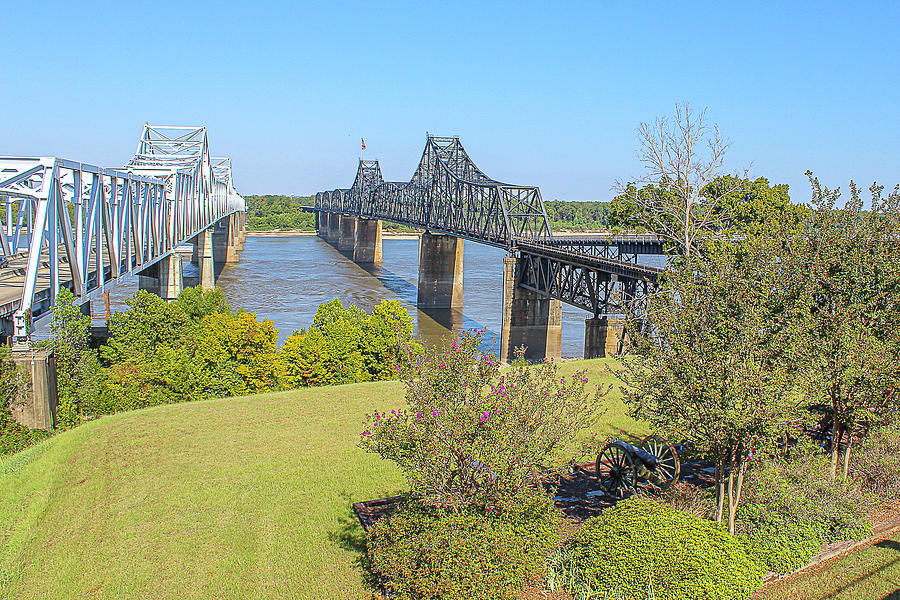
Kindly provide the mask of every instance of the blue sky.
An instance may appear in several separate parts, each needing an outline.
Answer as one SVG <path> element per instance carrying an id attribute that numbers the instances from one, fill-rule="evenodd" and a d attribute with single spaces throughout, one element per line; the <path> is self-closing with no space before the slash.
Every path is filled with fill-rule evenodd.
<path id="1" fill-rule="evenodd" d="M 133 153 L 142 123 L 207 125 L 213 153 L 232 155 L 237 187 L 244 193 L 308 193 L 351 184 L 363 136 L 367 142 L 366 158 L 379 158 L 386 179 L 408 180 L 420 156 L 426 131 L 459 137 L 484 172 L 499 180 L 541 186 L 544 199 L 609 200 L 614 181 L 639 176 L 637 126 L 685 101 L 702 108 L 732 142 L 726 167 L 789 184 L 795 201 L 810 197 L 804 171 L 812 168 L 825 184 L 845 188 L 850 178 L 867 187 L 874 179 L 891 187 L 900 180 L 900 55 L 896 45 L 900 3 L 578 3 L 307 3 L 224 2 L 128 3 L 55 2 L 6 4 L 0 47 L 0 155 L 57 155 L 100 165 L 122 165 Z"/>

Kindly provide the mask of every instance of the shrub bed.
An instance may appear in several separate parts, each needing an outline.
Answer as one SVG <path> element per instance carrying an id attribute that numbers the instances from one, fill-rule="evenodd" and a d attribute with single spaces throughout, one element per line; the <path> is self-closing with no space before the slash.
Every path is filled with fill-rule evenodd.
<path id="1" fill-rule="evenodd" d="M 559 517 L 548 498 L 532 494 L 524 494 L 513 501 L 503 501 L 488 509 L 464 508 L 454 511 L 438 507 L 430 507 L 413 500 L 402 505 L 390 517 L 379 522 L 369 532 L 367 543 L 372 570 L 379 582 L 402 600 L 444 599 L 449 600 L 481 600 L 514 598 L 521 588 L 545 573 L 547 556 L 559 542 Z"/>
<path id="2" fill-rule="evenodd" d="M 577 597 L 641 600 L 650 597 L 660 600 L 702 599 L 739 600 L 749 597 L 760 583 L 764 568 L 747 554 L 741 543 L 715 523 L 680 511 L 661 503 L 634 497 L 585 522 L 581 531 L 565 544 L 553 568 L 555 580 Z"/>

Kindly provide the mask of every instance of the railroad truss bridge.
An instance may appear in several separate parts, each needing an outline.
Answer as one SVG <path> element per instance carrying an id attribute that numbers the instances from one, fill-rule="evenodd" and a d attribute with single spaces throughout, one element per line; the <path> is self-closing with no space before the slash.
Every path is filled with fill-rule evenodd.
<path id="1" fill-rule="evenodd" d="M 561 356 L 561 302 L 589 311 L 585 332 L 585 358 L 617 354 L 622 350 L 623 316 L 627 305 L 653 289 L 661 269 L 639 264 L 638 255 L 663 254 L 663 244 L 657 236 L 639 235 L 610 237 L 594 236 L 553 236 L 539 188 L 498 182 L 485 175 L 471 160 L 457 137 L 428 136 L 420 163 L 408 182 L 384 182 L 378 161 L 360 160 L 355 180 L 349 188 L 316 193 L 314 207 L 318 234 L 360 263 L 381 263 L 381 222 L 386 221 L 424 230 L 419 245 L 418 307 L 426 309 L 462 308 L 463 239 L 506 249 L 503 271 L 503 310 L 500 357 L 509 360 L 518 346 L 527 346 L 526 357 L 533 359 Z"/>

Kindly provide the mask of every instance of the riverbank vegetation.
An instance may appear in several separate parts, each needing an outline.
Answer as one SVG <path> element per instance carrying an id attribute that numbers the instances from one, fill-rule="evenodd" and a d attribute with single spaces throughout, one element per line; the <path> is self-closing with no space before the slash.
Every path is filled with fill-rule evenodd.
<path id="1" fill-rule="evenodd" d="M 97 347 L 91 344 L 90 317 L 81 314 L 70 291 L 61 289 L 51 320 L 52 338 L 40 345 L 50 347 L 56 357 L 58 398 L 56 428 L 69 429 L 97 416 L 158 405 L 293 388 L 390 379 L 395 378 L 398 352 L 412 337 L 412 325 L 408 312 L 396 301 L 384 301 L 369 314 L 354 306 L 345 307 L 338 298 L 320 306 L 310 327 L 293 333 L 279 351 L 276 344 L 278 333 L 270 319 L 258 320 L 255 314 L 230 310 L 220 289 L 203 292 L 198 288 L 187 288 L 173 303 L 141 290 L 127 301 L 128 309 L 114 314 L 109 321 L 110 336 Z M 0 448 L 4 453 L 18 450 L 42 437 L 13 422 L 8 401 L 0 411 Z M 11 363 L 0 354 L 0 384 L 7 388 L 4 398 L 18 398 L 25 383 Z"/>

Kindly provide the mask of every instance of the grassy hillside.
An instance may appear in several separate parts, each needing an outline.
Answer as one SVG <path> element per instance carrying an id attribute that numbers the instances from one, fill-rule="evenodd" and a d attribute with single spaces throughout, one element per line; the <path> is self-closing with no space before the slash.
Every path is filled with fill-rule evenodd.
<path id="1" fill-rule="evenodd" d="M 0 598 L 33 599 L 62 598 L 369 598 L 359 567 L 362 532 L 351 513 L 351 502 L 393 494 L 404 487 L 403 479 L 392 465 L 359 450 L 355 445 L 366 412 L 400 406 L 403 390 L 400 382 L 382 382 L 295 391 L 157 407 L 103 418 L 62 434 L 0 462 Z M 612 398 L 600 432 L 609 432 L 614 427 L 638 429 L 625 415 L 620 401 Z M 565 364 L 565 371 L 587 366 L 596 382 L 607 368 L 604 359 Z"/>

